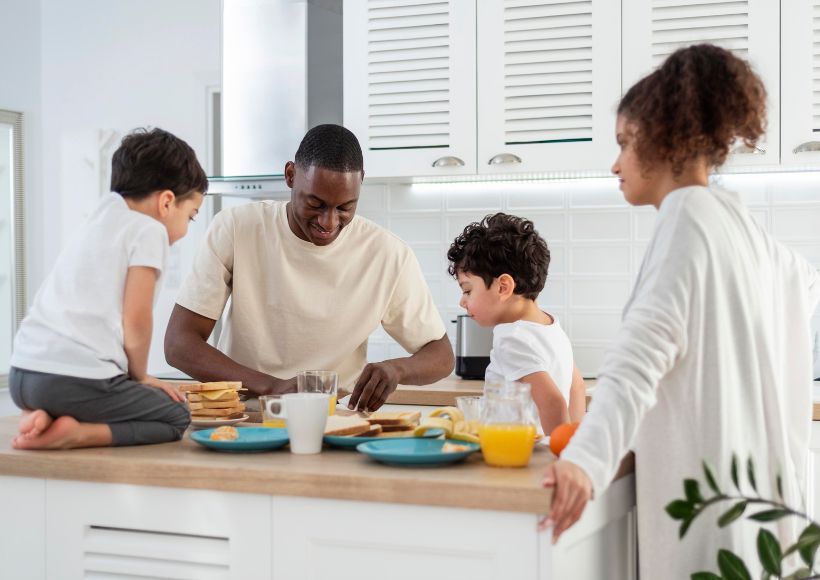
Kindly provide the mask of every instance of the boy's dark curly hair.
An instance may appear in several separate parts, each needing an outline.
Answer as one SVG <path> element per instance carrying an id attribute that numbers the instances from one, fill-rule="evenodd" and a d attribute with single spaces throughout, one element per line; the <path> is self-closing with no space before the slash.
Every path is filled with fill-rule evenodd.
<path id="1" fill-rule="evenodd" d="M 679 175 L 687 163 L 704 155 L 712 168 L 724 164 L 734 139 L 739 138 L 747 147 L 754 147 L 766 128 L 766 90 L 761 80 L 753 70 L 749 63 L 724 49 L 710 44 L 699 44 L 677 50 L 656 70 L 632 86 L 623 97 L 618 108 L 618 115 L 623 115 L 627 122 L 634 125 L 636 153 L 645 169 L 659 163 L 669 162 L 675 175 Z"/>
<path id="2" fill-rule="evenodd" d="M 142 199 L 157 191 L 172 190 L 177 201 L 190 197 L 195 192 L 206 193 L 209 185 L 206 175 L 199 162 L 193 149 L 183 140 L 170 133 L 159 128 L 148 129 L 139 127 L 123 138 L 121 144 L 112 157 L 111 191 L 133 199 Z"/>
<path id="3" fill-rule="evenodd" d="M 470 223 L 454 241 L 449 248 L 447 255 L 449 261 L 448 272 L 455 278 L 459 272 L 471 274 L 482 278 L 488 289 L 491 285 L 494 279 L 506 273 L 512 277 L 515 283 L 514 293 L 535 300 L 544 287 L 547 276 L 550 259 L 550 252 L 545 241 L 537 232 L 532 221 L 503 213 L 486 216 L 481 222 Z"/>

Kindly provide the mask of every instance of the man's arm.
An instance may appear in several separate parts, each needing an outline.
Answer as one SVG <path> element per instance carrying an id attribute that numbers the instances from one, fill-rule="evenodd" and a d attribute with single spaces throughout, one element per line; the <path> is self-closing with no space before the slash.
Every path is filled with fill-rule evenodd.
<path id="1" fill-rule="evenodd" d="M 399 384 L 422 385 L 433 383 L 449 375 L 453 370 L 455 361 L 452 347 L 446 334 L 440 338 L 426 344 L 414 354 L 409 357 L 403 357 L 366 365 L 357 381 L 348 408 L 374 411 L 381 407 Z"/>
<path id="2" fill-rule="evenodd" d="M 166 359 L 169 364 L 200 381 L 241 381 L 246 388 L 257 395 L 276 393 L 296 392 L 295 377 L 284 381 L 238 363 L 206 342 L 215 326 L 216 321 L 198 314 L 175 303 L 166 331 L 164 345 Z"/>

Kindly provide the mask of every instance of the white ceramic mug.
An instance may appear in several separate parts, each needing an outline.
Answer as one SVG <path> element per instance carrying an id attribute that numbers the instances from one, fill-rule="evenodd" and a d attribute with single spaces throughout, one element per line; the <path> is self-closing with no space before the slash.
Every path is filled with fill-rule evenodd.
<path id="1" fill-rule="evenodd" d="M 289 436 L 291 452 L 295 454 L 315 454 L 321 452 L 323 436 L 327 420 L 330 395 L 325 393 L 289 393 L 282 396 L 284 410 L 287 414 L 287 427 Z"/>

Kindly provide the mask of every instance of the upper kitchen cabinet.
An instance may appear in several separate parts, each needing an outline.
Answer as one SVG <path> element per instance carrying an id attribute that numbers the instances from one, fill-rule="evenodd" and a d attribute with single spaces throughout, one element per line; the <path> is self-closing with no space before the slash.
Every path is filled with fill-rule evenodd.
<path id="1" fill-rule="evenodd" d="M 344 123 L 360 138 L 365 160 L 365 173 L 371 177 L 470 174 L 476 173 L 476 57 L 476 0 L 359 0 L 344 3 Z"/>
<path id="2" fill-rule="evenodd" d="M 741 145 L 734 147 L 728 166 L 759 165 L 774 165 L 779 163 L 780 135 L 779 91 L 780 55 L 780 2 L 772 0 L 626 0 L 622 4 L 623 30 L 623 85 L 624 91 L 643 76 L 650 72 L 675 50 L 683 46 L 705 42 L 721 46 L 750 61 L 764 82 L 768 92 L 768 131 L 757 149 L 750 150 Z M 805 71 L 808 87 L 805 97 L 811 120 L 811 73 L 812 45 L 810 39 L 803 50 L 807 64 Z M 796 2 L 784 2 L 784 15 L 798 4 L 810 4 L 806 1 Z M 810 35 L 810 20 L 798 24 Z M 784 28 L 783 42 L 796 31 Z M 784 92 L 790 103 L 794 95 Z"/>
<path id="3" fill-rule="evenodd" d="M 541 172 L 609 168 L 617 153 L 615 142 L 615 110 L 621 89 L 620 20 L 620 2 L 609 0 L 479 0 L 477 4 L 478 106 L 478 173 Z"/>
<path id="4" fill-rule="evenodd" d="M 820 3 L 806 0 L 796 1 L 783 2 L 782 17 L 781 58 L 781 93 L 788 104 L 788 113 L 782 117 L 781 137 L 782 141 L 781 164 L 786 165 L 817 165 L 820 161 Z"/>

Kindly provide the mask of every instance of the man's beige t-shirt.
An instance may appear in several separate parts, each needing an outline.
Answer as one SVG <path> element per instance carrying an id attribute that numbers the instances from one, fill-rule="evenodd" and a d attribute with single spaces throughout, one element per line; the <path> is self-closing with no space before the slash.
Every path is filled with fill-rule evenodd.
<path id="1" fill-rule="evenodd" d="M 286 202 L 265 201 L 247 204 L 218 212 L 177 299 L 179 305 L 208 318 L 219 320 L 230 295 L 231 301 L 217 348 L 239 363 L 285 380 L 303 369 L 336 370 L 339 375 L 339 386 L 351 390 L 366 361 L 368 336 L 381 324 L 389 335 L 411 353 L 446 333 L 414 253 L 398 237 L 367 219 L 357 216 L 343 229 L 335 241 L 324 247 L 302 240 L 291 231 L 287 221 Z"/>

